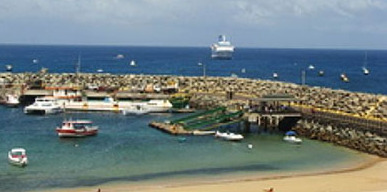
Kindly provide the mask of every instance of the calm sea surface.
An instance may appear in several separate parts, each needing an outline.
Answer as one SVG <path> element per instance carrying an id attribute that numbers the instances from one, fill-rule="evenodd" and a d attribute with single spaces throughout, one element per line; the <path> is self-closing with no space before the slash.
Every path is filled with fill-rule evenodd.
<path id="1" fill-rule="evenodd" d="M 359 162 L 365 159 L 362 154 L 333 145 L 305 139 L 302 145 L 297 146 L 282 142 L 282 135 L 274 133 L 248 134 L 242 142 L 237 143 L 218 140 L 211 136 L 195 137 L 186 137 L 186 142 L 180 142 L 178 137 L 169 135 L 148 127 L 148 123 L 153 120 L 173 119 L 185 114 L 156 114 L 140 116 L 125 116 L 113 113 L 73 113 L 48 116 L 31 116 L 23 114 L 23 107 L 12 109 L 0 106 L 0 157 L 0 191 L 23 191 L 57 187 L 73 187 L 99 184 L 111 181 L 127 181 L 131 182 L 182 177 L 198 178 L 216 174 L 243 173 L 255 173 L 259 175 L 300 171 L 312 171 L 333 168 L 347 162 Z M 141 47 L 83 47 L 61 46 L 0 46 L 0 65 L 12 64 L 15 72 L 34 72 L 43 67 L 49 68 L 49 72 L 73 72 L 79 55 L 81 55 L 81 72 L 94 72 L 98 69 L 102 69 L 106 72 L 117 74 L 131 73 L 138 74 L 159 74 L 195 76 L 202 75 L 202 68 L 196 64 L 201 62 L 206 64 L 208 76 L 228 76 L 234 72 L 241 77 L 270 79 L 273 72 L 278 72 L 282 81 L 300 83 L 300 71 L 304 69 L 307 71 L 307 84 L 365 92 L 387 94 L 385 82 L 387 51 L 368 51 L 368 66 L 371 72 L 369 76 L 362 75 L 361 67 L 364 60 L 364 51 L 307 50 L 255 49 L 237 49 L 233 61 L 210 61 L 208 48 L 163 48 Z M 94 137 L 75 139 L 59 139 L 54 131 L 64 118 L 90 119 L 100 126 L 100 133 Z M 23 147 L 27 149 L 30 164 L 24 168 L 10 166 L 7 161 L 7 151 L 14 147 Z M 346 72 L 352 82 L 346 84 L 339 81 L 340 72 Z M 317 70 L 325 70 L 326 77 L 317 77 Z M 129 64 L 130 60 L 136 60 L 137 66 L 132 68 Z M 306 70 L 309 64 L 314 64 L 315 71 Z M 126 57 L 122 59 L 113 59 L 118 54 L 122 54 Z M 253 149 L 247 149 L 247 144 L 253 144 Z M 39 63 L 33 63 L 32 59 L 38 59 Z M 241 73 L 242 68 L 246 68 L 246 73 Z M 231 126 L 232 130 L 238 126 Z"/>

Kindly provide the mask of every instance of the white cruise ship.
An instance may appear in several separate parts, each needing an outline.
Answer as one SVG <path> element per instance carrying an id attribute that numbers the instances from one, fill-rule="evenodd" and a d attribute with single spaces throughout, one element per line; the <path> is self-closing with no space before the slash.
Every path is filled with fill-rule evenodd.
<path id="1" fill-rule="evenodd" d="M 211 57 L 215 59 L 231 59 L 234 51 L 234 46 L 232 46 L 230 42 L 226 40 L 226 39 L 225 35 L 220 35 L 218 39 L 218 42 L 213 44 L 211 47 L 212 53 Z"/>

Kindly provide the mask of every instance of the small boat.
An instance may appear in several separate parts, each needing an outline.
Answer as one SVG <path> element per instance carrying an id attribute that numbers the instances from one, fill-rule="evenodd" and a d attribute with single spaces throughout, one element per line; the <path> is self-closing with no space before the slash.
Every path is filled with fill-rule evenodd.
<path id="1" fill-rule="evenodd" d="M 313 70 L 316 68 L 312 65 L 310 65 L 309 64 L 308 69 Z"/>
<path id="2" fill-rule="evenodd" d="M 5 98 L 4 105 L 5 105 L 9 107 L 16 107 L 20 104 L 19 100 L 19 96 L 12 94 L 7 94 Z"/>
<path id="3" fill-rule="evenodd" d="M 11 72 L 13 70 L 13 66 L 9 64 L 4 67 L 6 67 L 6 71 Z"/>
<path id="4" fill-rule="evenodd" d="M 51 114 L 55 114 L 63 112 L 63 108 L 62 107 L 59 103 L 57 99 L 53 97 L 40 97 L 36 98 L 34 103 L 24 108 L 24 113 L 29 114 L 39 114 L 44 115 Z"/>
<path id="5" fill-rule="evenodd" d="M 130 66 L 136 66 L 136 63 L 133 59 L 130 63 Z"/>
<path id="6" fill-rule="evenodd" d="M 368 75 L 369 73 L 369 69 L 368 71 L 367 65 L 368 61 L 367 63 L 368 58 L 367 60 L 368 56 L 367 58 L 367 52 L 365 52 L 365 55 L 364 64 L 362 68 L 363 72 L 364 75 Z"/>
<path id="7" fill-rule="evenodd" d="M 124 57 L 124 55 L 122 54 L 117 54 L 115 58 L 116 59 L 123 59 Z"/>
<path id="8" fill-rule="evenodd" d="M 128 115 L 132 114 L 139 115 L 148 114 L 146 113 L 152 112 L 150 110 L 145 107 L 145 105 L 135 105 L 137 106 L 132 106 L 122 109 L 122 114 L 124 115 Z"/>
<path id="9" fill-rule="evenodd" d="M 323 70 L 320 70 L 318 74 L 320 76 L 324 76 L 325 74 Z"/>
<path id="10" fill-rule="evenodd" d="M 364 75 L 368 75 L 369 74 L 369 70 L 365 67 L 361 68 L 363 69 L 363 73 Z"/>
<path id="11" fill-rule="evenodd" d="M 103 69 L 98 69 L 97 71 L 98 73 L 102 73 L 103 71 Z"/>
<path id="12" fill-rule="evenodd" d="M 285 141 L 291 143 L 299 144 L 302 143 L 302 139 L 301 139 L 297 137 L 296 136 L 296 132 L 292 131 L 288 131 L 288 133 L 287 131 L 283 139 L 283 141 Z"/>
<path id="13" fill-rule="evenodd" d="M 61 126 L 56 128 L 56 132 L 57 132 L 59 137 L 82 137 L 96 135 L 98 132 L 98 126 L 94 126 L 91 120 L 66 120 L 64 121 L 63 121 Z"/>
<path id="14" fill-rule="evenodd" d="M 34 59 L 31 61 L 35 64 L 39 63 L 39 60 L 38 59 Z"/>
<path id="15" fill-rule="evenodd" d="M 246 69 L 244 68 L 242 68 L 241 71 L 241 73 L 246 73 Z"/>
<path id="16" fill-rule="evenodd" d="M 340 76 L 341 80 L 344 82 L 349 82 L 349 78 L 347 77 L 345 73 L 342 73 Z"/>
<path id="17" fill-rule="evenodd" d="M 235 73 L 231 73 L 231 77 L 234 78 L 238 78 L 238 75 Z"/>
<path id="18" fill-rule="evenodd" d="M 223 133 L 218 131 L 215 132 L 215 137 L 221 138 L 225 140 L 232 141 L 239 141 L 243 139 L 244 138 L 243 135 L 239 134 L 232 133 L 228 132 Z"/>
<path id="19" fill-rule="evenodd" d="M 26 154 L 26 150 L 22 148 L 15 148 L 8 152 L 8 160 L 10 164 L 17 166 L 23 167 L 27 165 L 28 163 L 27 155 Z"/>
<path id="20" fill-rule="evenodd" d="M 273 73 L 273 78 L 276 79 L 278 78 L 278 74 L 277 73 Z"/>

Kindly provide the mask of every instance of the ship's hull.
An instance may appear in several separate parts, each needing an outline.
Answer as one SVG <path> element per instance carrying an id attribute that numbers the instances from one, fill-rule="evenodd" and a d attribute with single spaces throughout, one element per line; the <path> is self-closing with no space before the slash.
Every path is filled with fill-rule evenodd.
<path id="1" fill-rule="evenodd" d="M 211 57 L 214 59 L 223 59 L 227 60 L 232 59 L 233 52 L 229 51 L 213 51 Z"/>

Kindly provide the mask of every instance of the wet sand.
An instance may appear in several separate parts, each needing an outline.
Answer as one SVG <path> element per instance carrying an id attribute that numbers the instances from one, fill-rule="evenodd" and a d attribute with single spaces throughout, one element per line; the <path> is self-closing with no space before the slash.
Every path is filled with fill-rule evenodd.
<path id="1" fill-rule="evenodd" d="M 98 186 L 60 189 L 52 189 L 47 191 L 54 192 L 96 192 L 100 189 L 101 192 L 120 192 L 133 191 L 156 192 L 200 192 L 204 191 L 219 192 L 233 192 L 237 191 L 250 192 L 262 192 L 272 188 L 274 192 L 346 192 L 387 192 L 387 158 L 372 157 L 369 161 L 353 167 L 342 169 L 335 171 L 325 171 L 317 173 L 302 173 L 261 177 L 237 175 L 231 179 L 230 178 L 211 181 L 191 180 L 147 181 L 133 184 L 123 182 L 103 184 Z"/>

